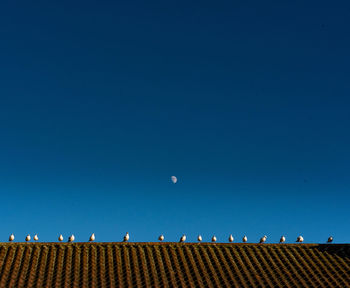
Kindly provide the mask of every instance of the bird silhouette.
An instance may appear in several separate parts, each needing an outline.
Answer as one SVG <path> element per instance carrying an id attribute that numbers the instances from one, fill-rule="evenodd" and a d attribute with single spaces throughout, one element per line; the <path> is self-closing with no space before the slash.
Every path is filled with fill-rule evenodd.
<path id="1" fill-rule="evenodd" d="M 12 242 L 15 238 L 14 234 L 11 234 L 9 237 L 9 241 Z"/>
<path id="2" fill-rule="evenodd" d="M 26 243 L 27 242 L 31 240 L 31 236 L 28 234 L 25 239 Z"/>
<path id="3" fill-rule="evenodd" d="M 75 240 L 75 236 L 73 234 L 68 238 L 68 242 L 73 242 Z"/>
<path id="4" fill-rule="evenodd" d="M 332 243 L 333 242 L 333 238 L 334 237 L 330 236 L 327 241 L 327 243 Z"/>
<path id="5" fill-rule="evenodd" d="M 180 238 L 180 242 L 185 242 L 186 240 L 186 235 L 184 235 Z"/>
<path id="6" fill-rule="evenodd" d="M 267 236 L 265 235 L 261 238 L 260 239 L 259 243 L 261 244 L 266 242 L 267 238 Z"/>
<path id="7" fill-rule="evenodd" d="M 242 239 L 242 240 L 245 244 L 248 240 L 247 236 L 244 236 Z"/>
<path id="8" fill-rule="evenodd" d="M 59 241 L 63 241 L 64 239 L 62 235 L 59 235 L 58 239 Z"/>
<path id="9" fill-rule="evenodd" d="M 281 236 L 279 243 L 284 243 L 286 240 L 285 236 Z"/>
<path id="10" fill-rule="evenodd" d="M 200 235 L 198 235 L 197 239 L 200 243 L 202 240 L 202 236 Z"/>
<path id="11" fill-rule="evenodd" d="M 296 242 L 301 243 L 305 240 L 304 239 L 302 236 L 298 236 Z"/>
<path id="12" fill-rule="evenodd" d="M 35 241 L 38 241 L 39 239 L 37 234 L 35 234 L 33 238 Z"/>
<path id="13" fill-rule="evenodd" d="M 159 241 L 163 241 L 164 239 L 164 235 L 160 235 L 158 238 Z"/>
<path id="14" fill-rule="evenodd" d="M 128 232 L 127 232 L 123 239 L 124 242 L 128 242 L 130 237 Z"/>
<path id="15" fill-rule="evenodd" d="M 93 232 L 89 239 L 90 243 L 91 242 L 95 240 L 95 235 Z"/>
<path id="16" fill-rule="evenodd" d="M 230 241 L 228 242 L 233 242 L 234 240 L 234 238 L 231 234 L 228 239 Z"/>
<path id="17" fill-rule="evenodd" d="M 212 242 L 216 242 L 217 240 L 216 236 L 214 235 L 212 238 Z"/>

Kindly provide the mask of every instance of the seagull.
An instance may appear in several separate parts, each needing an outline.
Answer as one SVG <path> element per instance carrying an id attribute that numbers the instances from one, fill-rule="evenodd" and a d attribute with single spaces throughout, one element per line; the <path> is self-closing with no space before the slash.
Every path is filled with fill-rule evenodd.
<path id="1" fill-rule="evenodd" d="M 198 235 L 197 239 L 200 243 L 202 240 L 202 236 L 200 235 Z"/>
<path id="2" fill-rule="evenodd" d="M 217 240 L 216 236 L 214 235 L 212 238 L 212 242 L 216 242 Z"/>
<path id="3" fill-rule="evenodd" d="M 184 235 L 180 238 L 180 242 L 185 242 L 186 240 L 186 235 Z"/>
<path id="4" fill-rule="evenodd" d="M 9 241 L 11 242 L 15 239 L 14 234 L 11 234 L 9 237 Z"/>
<path id="5" fill-rule="evenodd" d="M 231 234 L 228 239 L 230 241 L 228 242 L 233 242 L 234 240 L 234 238 Z"/>
<path id="6" fill-rule="evenodd" d="M 327 241 L 327 243 L 332 243 L 333 242 L 333 238 L 334 237 L 330 236 Z"/>
<path id="7" fill-rule="evenodd" d="M 164 239 L 164 235 L 160 235 L 158 238 L 159 241 L 163 241 Z"/>
<path id="8" fill-rule="evenodd" d="M 286 240 L 285 236 L 281 236 L 279 243 L 284 243 Z"/>
<path id="9" fill-rule="evenodd" d="M 128 232 L 127 232 L 123 239 L 124 242 L 128 242 L 130 237 Z"/>
<path id="10" fill-rule="evenodd" d="M 26 242 L 27 240 L 27 242 L 31 240 L 31 236 L 28 234 L 25 239 Z"/>
<path id="11" fill-rule="evenodd" d="M 267 236 L 265 235 L 260 239 L 259 243 L 261 244 L 265 242 L 266 242 L 267 238 Z"/>
<path id="12" fill-rule="evenodd" d="M 89 239 L 90 243 L 91 242 L 95 240 L 95 235 L 93 232 Z"/>
<path id="13" fill-rule="evenodd" d="M 305 240 L 304 239 L 302 236 L 298 236 L 296 242 L 301 243 Z"/>
<path id="14" fill-rule="evenodd" d="M 34 234 L 36 235 L 32 238 L 36 241 L 40 240 L 39 239 L 37 234 Z"/>
<path id="15" fill-rule="evenodd" d="M 244 236 L 242 240 L 244 243 L 248 241 L 248 240 L 247 236 Z"/>
<path id="16" fill-rule="evenodd" d="M 68 238 L 68 242 L 72 242 L 76 239 L 75 238 L 73 234 Z"/>
<path id="17" fill-rule="evenodd" d="M 63 239 L 64 239 L 62 235 L 61 234 L 58 238 L 59 241 L 63 241 Z"/>

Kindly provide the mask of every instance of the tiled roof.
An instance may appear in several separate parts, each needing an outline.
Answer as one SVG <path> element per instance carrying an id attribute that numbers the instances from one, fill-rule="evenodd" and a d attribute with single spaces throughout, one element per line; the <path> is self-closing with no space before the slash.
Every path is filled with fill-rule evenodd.
<path id="1" fill-rule="evenodd" d="M 315 244 L 268 244 L 174 243 L 0 243 L 0 287 L 350 287 L 350 245 L 344 244 L 319 245 Z"/>

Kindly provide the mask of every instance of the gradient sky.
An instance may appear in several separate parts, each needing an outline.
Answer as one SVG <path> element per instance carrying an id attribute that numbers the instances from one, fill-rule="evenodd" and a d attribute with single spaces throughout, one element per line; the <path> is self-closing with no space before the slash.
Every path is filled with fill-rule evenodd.
<path id="1" fill-rule="evenodd" d="M 0 3 L 0 168 L 1 218 L 0 241 L 7 241 L 9 234 L 14 233 L 17 241 L 23 241 L 26 234 L 38 233 L 41 241 L 55 241 L 61 232 L 65 237 L 74 232 L 77 241 L 86 241 L 93 231 L 98 241 L 120 241 L 127 230 L 133 241 L 154 241 L 163 232 L 166 240 L 177 241 L 184 232 L 192 242 L 200 233 L 206 241 L 214 234 L 223 242 L 232 233 L 239 242 L 245 233 L 250 241 L 255 242 L 266 233 L 269 242 L 276 242 L 283 233 L 291 243 L 301 233 L 307 242 L 324 242 L 332 234 L 337 242 L 349 242 L 350 158 L 350 7 L 349 1 L 182 1 L 5 1 Z M 179 178 L 175 186 L 169 178 L 174 174 Z"/>

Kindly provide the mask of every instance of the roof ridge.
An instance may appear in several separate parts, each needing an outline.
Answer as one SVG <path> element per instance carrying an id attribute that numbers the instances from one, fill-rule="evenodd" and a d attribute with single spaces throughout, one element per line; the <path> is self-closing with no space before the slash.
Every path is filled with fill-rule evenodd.
<path id="1" fill-rule="evenodd" d="M 332 244 L 324 243 L 282 243 L 284 244 L 276 243 L 234 243 L 214 242 L 216 243 L 210 242 L 181 242 L 183 243 L 175 242 L 0 242 L 0 246 L 4 245 L 8 246 L 19 245 L 26 245 L 24 246 L 33 245 L 79 245 L 139 245 L 148 245 L 159 246 L 164 245 L 187 246 L 247 246 L 256 246 L 260 247 L 265 246 L 279 246 L 277 247 L 294 246 L 298 247 L 301 246 L 350 246 L 350 243 L 330 243 Z"/>

